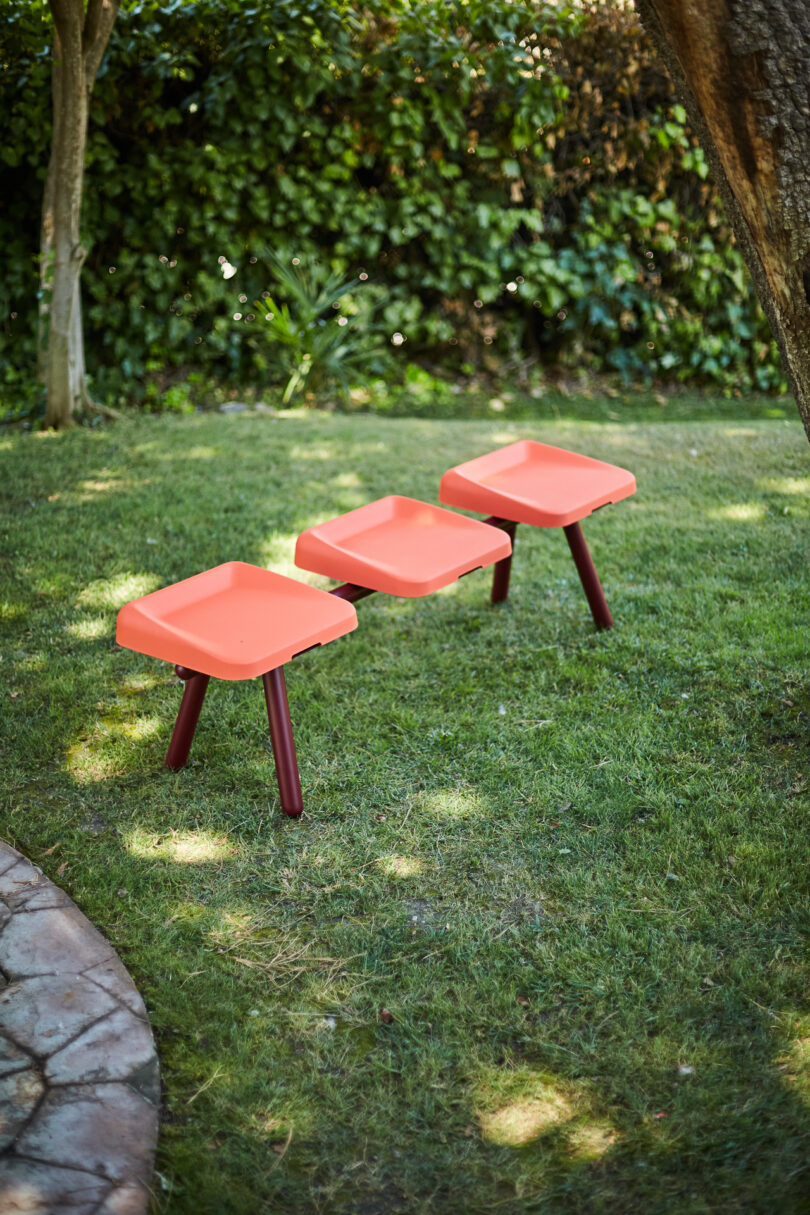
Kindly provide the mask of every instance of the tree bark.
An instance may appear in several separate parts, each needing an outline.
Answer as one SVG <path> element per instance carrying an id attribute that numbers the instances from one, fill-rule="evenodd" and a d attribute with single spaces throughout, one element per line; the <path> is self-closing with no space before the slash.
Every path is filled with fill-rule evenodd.
<path id="1" fill-rule="evenodd" d="M 810 9 L 807 0 L 649 0 L 635 0 L 641 19 L 666 63 L 683 100 L 724 201 L 736 237 L 777 342 L 805 429 L 810 439 Z"/>
<path id="2" fill-rule="evenodd" d="M 87 0 L 86 9 L 84 0 L 49 0 L 54 26 L 52 81 L 53 103 L 53 133 L 51 154 L 43 198 L 41 239 L 39 338 L 39 370 L 47 388 L 46 426 L 60 427 L 69 426 L 76 404 L 91 405 L 86 381 L 81 311 L 80 276 L 86 253 L 80 242 L 81 205 L 89 104 L 95 80 L 121 0 Z"/>

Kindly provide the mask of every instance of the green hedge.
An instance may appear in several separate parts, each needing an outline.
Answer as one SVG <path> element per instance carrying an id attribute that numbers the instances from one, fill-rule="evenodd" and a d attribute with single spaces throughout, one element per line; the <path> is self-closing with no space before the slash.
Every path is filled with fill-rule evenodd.
<path id="1" fill-rule="evenodd" d="M 266 250 L 352 275 L 363 271 L 381 329 L 408 338 L 392 358 L 432 357 L 457 368 L 502 366 L 505 358 L 613 369 L 627 378 L 695 379 L 731 387 L 773 389 L 783 380 L 775 351 L 684 115 L 632 14 L 600 3 L 592 11 L 508 0 L 372 0 L 360 10 L 341 0 L 148 0 L 123 5 L 94 94 L 84 202 L 85 240 L 91 250 L 83 277 L 88 365 L 100 391 L 142 394 L 146 385 L 192 369 L 243 382 L 269 375 L 266 350 L 250 305 L 269 282 L 262 258 Z M 49 139 L 49 17 L 41 0 L 0 0 L 0 110 L 6 118 L 0 157 L 12 186 L 0 199 L 0 238 L 5 254 L 0 341 L 6 377 L 30 374 L 34 359 L 38 217 Z M 237 268 L 232 279 L 223 277 L 223 260 Z"/>

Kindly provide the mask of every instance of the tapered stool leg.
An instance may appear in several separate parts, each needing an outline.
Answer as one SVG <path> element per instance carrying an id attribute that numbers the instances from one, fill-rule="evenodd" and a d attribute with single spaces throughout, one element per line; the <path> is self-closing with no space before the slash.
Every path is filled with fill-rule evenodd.
<path id="1" fill-rule="evenodd" d="M 176 673 L 185 683 L 183 696 L 164 765 L 173 770 L 179 770 L 186 764 L 210 677 L 181 666 L 175 666 Z"/>
<path id="2" fill-rule="evenodd" d="M 283 668 L 279 667 L 262 675 L 282 810 L 287 816 L 296 817 L 302 813 L 303 805 L 296 753 L 291 724 Z"/>
<path id="3" fill-rule="evenodd" d="M 493 579 L 491 597 L 491 603 L 495 604 L 505 601 L 508 595 L 513 552 L 510 555 L 496 562 L 494 566 Z M 497 525 L 509 536 L 514 550 L 516 522 L 501 522 Z"/>
<path id="4" fill-rule="evenodd" d="M 613 628 L 613 621 L 583 533 L 579 521 L 563 528 L 597 629 Z"/>

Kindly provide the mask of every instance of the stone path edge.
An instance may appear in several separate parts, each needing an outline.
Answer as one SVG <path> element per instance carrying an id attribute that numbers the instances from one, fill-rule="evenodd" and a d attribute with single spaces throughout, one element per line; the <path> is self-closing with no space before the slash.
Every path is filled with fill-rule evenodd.
<path id="1" fill-rule="evenodd" d="M 144 1215 L 150 1203 L 160 1095 L 158 1060 L 144 1002 L 116 952 L 67 895 L 20 853 L 0 840 L 0 1213 L 15 1215 Z"/>

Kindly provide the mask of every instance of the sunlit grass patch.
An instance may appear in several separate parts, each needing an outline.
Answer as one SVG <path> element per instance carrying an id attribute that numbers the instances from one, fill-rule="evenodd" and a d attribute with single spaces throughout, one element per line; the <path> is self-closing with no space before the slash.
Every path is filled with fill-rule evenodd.
<path id="1" fill-rule="evenodd" d="M 0 619 L 9 623 L 16 619 L 23 618 L 26 614 L 26 608 L 22 605 L 5 601 L 0 603 Z"/>
<path id="2" fill-rule="evenodd" d="M 567 1123 L 575 1116 L 576 1108 L 569 1093 L 553 1083 L 527 1076 L 522 1083 L 514 1083 L 515 1095 L 493 1109 L 479 1111 L 478 1122 L 484 1139 L 499 1146 L 520 1147 L 530 1143 L 551 1130 Z"/>
<path id="3" fill-rule="evenodd" d="M 779 1066 L 782 1072 L 786 1083 L 793 1087 L 804 1103 L 810 1108 L 810 1035 L 804 1035 L 794 1039 L 790 1044 L 788 1049 L 779 1061 Z"/>
<path id="4" fill-rule="evenodd" d="M 77 601 L 81 606 L 93 608 L 107 608 L 117 610 L 133 599 L 142 596 L 160 588 L 162 579 L 154 573 L 142 573 L 138 574 L 127 572 L 93 580 L 80 591 Z"/>
<path id="5" fill-rule="evenodd" d="M 157 685 L 158 681 L 157 676 L 150 674 L 137 674 L 133 673 L 125 675 L 120 681 L 119 686 L 120 691 L 127 695 L 136 695 L 147 691 L 153 688 Z"/>
<path id="6" fill-rule="evenodd" d="M 77 488 L 77 496 L 80 501 L 90 501 L 95 495 L 107 493 L 113 491 L 120 491 L 125 488 L 129 488 L 130 483 L 122 478 L 107 478 L 105 479 L 87 479 L 78 483 Z"/>
<path id="7" fill-rule="evenodd" d="M 395 854 L 380 858 L 378 863 L 381 871 L 393 877 L 402 877 L 409 878 L 418 875 L 423 869 L 422 861 L 417 858 Z"/>
<path id="8" fill-rule="evenodd" d="M 727 519 L 732 521 L 749 522 L 761 520 L 766 513 L 766 506 L 762 503 L 737 503 L 709 512 L 711 516 L 720 519 Z"/>
<path id="9" fill-rule="evenodd" d="M 614 1148 L 619 1139 L 616 1130 L 607 1123 L 585 1123 L 575 1126 L 568 1136 L 569 1149 L 575 1156 L 588 1161 L 596 1161 Z"/>
<path id="10" fill-rule="evenodd" d="M 236 850 L 233 844 L 224 838 L 215 836 L 205 831 L 172 833 L 166 836 L 149 836 L 135 830 L 127 837 L 126 844 L 128 851 L 134 856 L 146 859 L 158 859 L 180 864 L 199 864 L 225 861 L 234 855 Z"/>
<path id="11" fill-rule="evenodd" d="M 70 623 L 67 627 L 68 634 L 80 640 L 94 640 L 109 635 L 110 623 L 107 617 L 98 616 L 94 617 L 87 617 Z"/>
<path id="12" fill-rule="evenodd" d="M 776 477 L 767 479 L 762 482 L 763 488 L 782 494 L 793 496 L 810 496 L 810 477 Z"/>
<path id="13" fill-rule="evenodd" d="M 343 489 L 360 489 L 362 488 L 359 476 L 355 471 L 346 471 L 337 475 L 333 480 L 334 485 L 338 488 Z"/>
<path id="14" fill-rule="evenodd" d="M 254 560 L 254 563 L 291 577 L 295 577 L 315 583 L 319 581 L 315 575 L 307 576 L 305 571 L 297 572 L 291 552 L 294 547 L 295 537 L 288 534 L 281 534 L 263 540 L 259 543 Z"/>
<path id="15" fill-rule="evenodd" d="M 419 813 L 427 818 L 446 819 L 463 819 L 480 816 L 487 812 L 482 799 L 477 793 L 462 787 L 455 787 L 433 792 L 427 792 L 419 796 L 417 804 Z M 452 730 L 439 728 L 435 736 L 440 744 L 449 739 L 454 741 Z"/>
<path id="16" fill-rule="evenodd" d="M 65 750 L 65 768 L 78 783 L 96 782 L 107 780 L 126 771 L 126 751 L 114 744 L 125 741 L 129 744 L 138 744 L 151 739 L 162 731 L 163 724 L 159 717 L 144 715 L 125 718 L 115 715 L 98 717 L 92 731 L 70 743 Z"/>
<path id="17" fill-rule="evenodd" d="M 80 740 L 67 747 L 65 765 L 67 770 L 76 782 L 83 784 L 105 781 L 124 772 L 124 766 L 120 758 L 101 753 L 92 740 Z"/>

